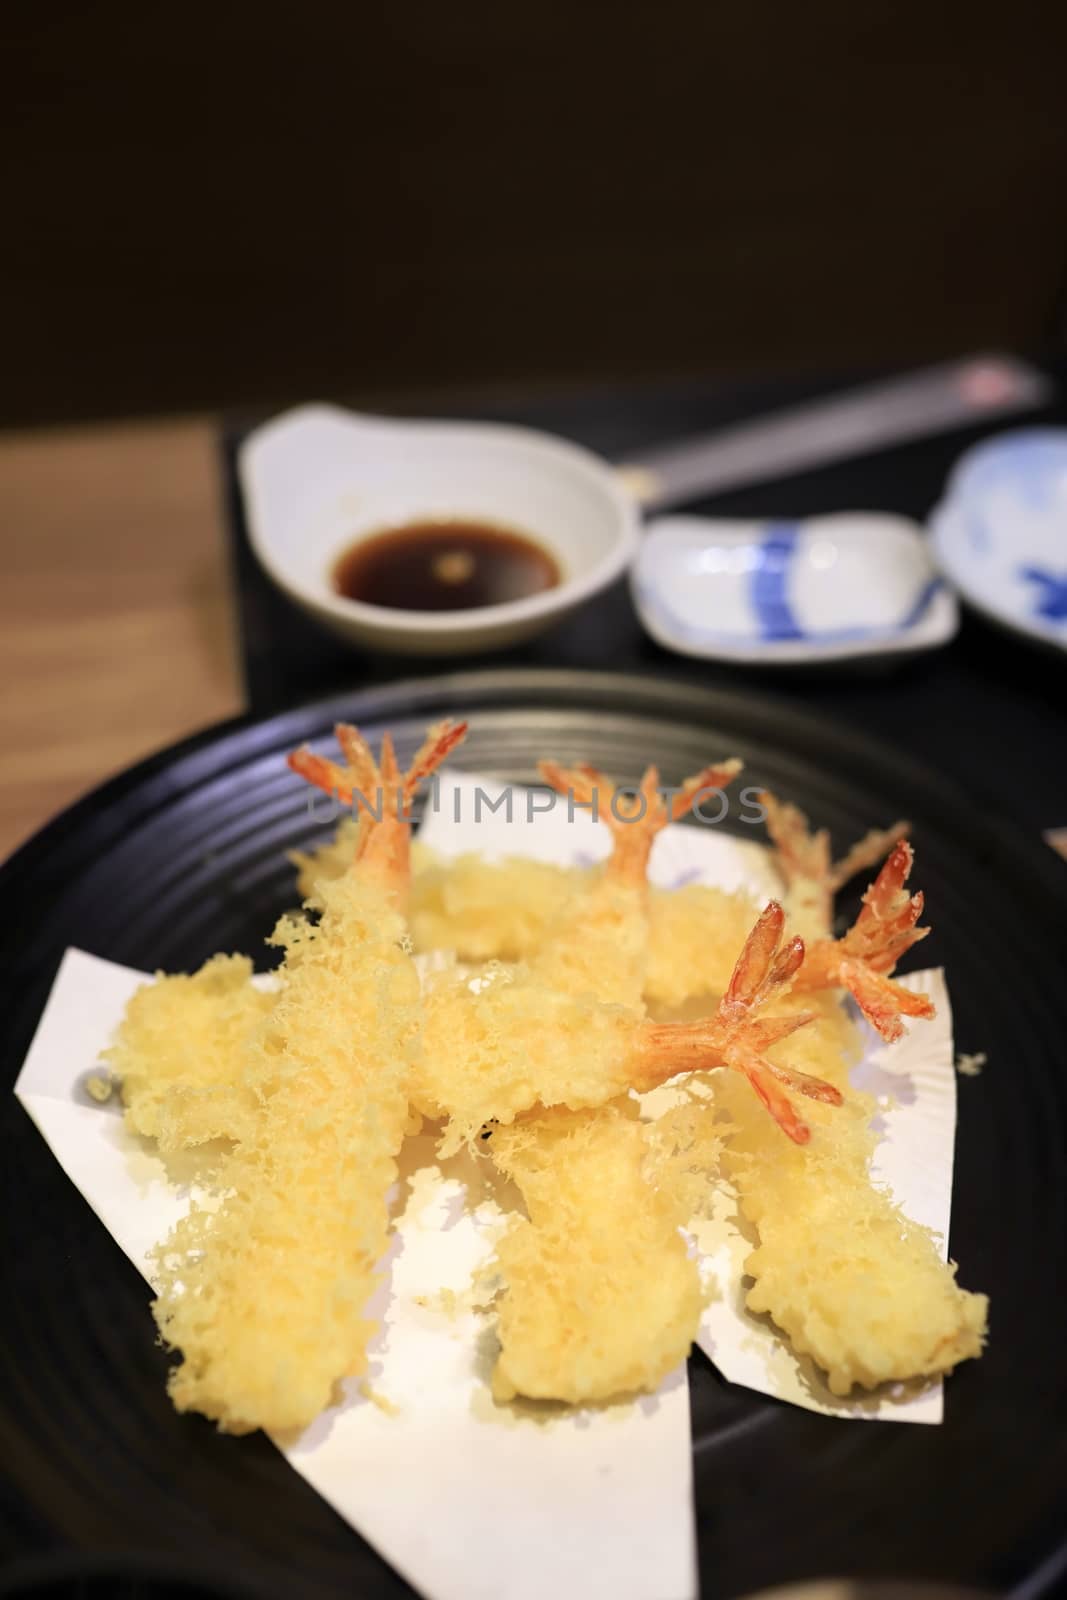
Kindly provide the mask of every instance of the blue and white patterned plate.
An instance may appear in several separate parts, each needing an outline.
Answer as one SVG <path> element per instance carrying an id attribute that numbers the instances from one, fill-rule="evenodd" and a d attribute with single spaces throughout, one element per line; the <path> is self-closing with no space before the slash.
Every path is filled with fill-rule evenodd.
<path id="1" fill-rule="evenodd" d="M 849 512 L 801 521 L 741 522 L 690 516 L 663 517 L 650 523 L 631 572 L 632 594 L 644 627 L 661 645 L 689 656 L 763 663 L 791 663 L 842 660 L 877 654 L 909 654 L 946 643 L 958 629 L 958 613 L 954 595 L 938 578 L 924 534 L 916 524 L 895 516 Z"/>
<path id="2" fill-rule="evenodd" d="M 954 467 L 944 498 L 930 519 L 935 553 L 941 569 L 967 602 L 999 622 L 1032 638 L 1067 650 L 1067 429 L 1035 429 L 1010 432 L 969 450 Z"/>

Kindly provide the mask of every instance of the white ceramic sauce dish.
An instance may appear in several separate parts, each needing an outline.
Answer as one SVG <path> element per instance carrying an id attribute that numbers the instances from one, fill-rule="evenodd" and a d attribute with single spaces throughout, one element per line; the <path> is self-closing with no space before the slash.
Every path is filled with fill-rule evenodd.
<path id="1" fill-rule="evenodd" d="M 994 620 L 1034 640 L 1067 650 L 1067 429 L 1014 430 L 976 446 L 962 456 L 950 476 L 945 495 L 929 521 L 935 552 L 942 570 L 966 602 Z"/>
<path id="2" fill-rule="evenodd" d="M 266 572 L 295 603 L 347 642 L 385 652 L 433 655 L 471 653 L 517 643 L 547 629 L 618 577 L 630 563 L 638 540 L 638 512 L 613 469 L 590 452 L 548 434 L 506 425 L 397 420 L 362 415 L 328 405 L 310 405 L 287 412 L 251 433 L 239 452 L 238 467 L 252 546 Z M 346 598 L 333 585 L 333 565 L 356 540 L 415 523 L 442 520 L 484 522 L 527 534 L 548 550 L 560 568 L 559 585 L 506 603 L 440 611 L 401 610 Z"/>
<path id="3" fill-rule="evenodd" d="M 646 630 L 663 646 L 690 656 L 753 663 L 800 663 L 913 653 L 946 643 L 958 629 L 958 612 L 954 596 L 938 577 L 921 530 L 907 519 L 886 515 L 845 513 L 799 521 L 755 522 L 676 516 L 653 520 L 642 542 L 630 577 L 634 601 Z"/>

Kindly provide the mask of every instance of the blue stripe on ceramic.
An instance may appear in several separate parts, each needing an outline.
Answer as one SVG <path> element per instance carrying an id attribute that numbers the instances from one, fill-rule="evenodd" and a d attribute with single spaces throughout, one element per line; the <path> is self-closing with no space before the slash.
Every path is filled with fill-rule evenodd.
<path id="1" fill-rule="evenodd" d="M 635 584 L 636 596 L 642 609 L 657 621 L 663 632 L 680 642 L 686 642 L 694 646 L 749 646 L 756 642 L 743 635 L 715 631 L 690 622 L 677 614 L 657 590 L 638 580 Z M 918 625 L 944 581 L 936 576 L 923 588 L 909 612 L 896 624 L 883 628 L 843 628 L 812 634 L 780 635 L 777 641 L 764 634 L 763 642 L 771 643 L 799 639 L 813 646 L 876 643 L 881 639 L 889 639 Z"/>
<path id="2" fill-rule="evenodd" d="M 1058 575 L 1043 569 L 1029 566 L 1019 568 L 1019 576 L 1027 582 L 1036 586 L 1031 598 L 1031 609 L 1036 616 L 1055 622 L 1067 622 L 1067 573 Z"/>
<path id="3" fill-rule="evenodd" d="M 944 580 L 939 577 L 932 577 L 919 593 L 910 610 L 904 615 L 896 626 L 896 631 L 903 631 L 913 627 L 919 622 L 931 603 L 935 595 L 942 586 Z"/>
<path id="4" fill-rule="evenodd" d="M 807 636 L 795 617 L 788 595 L 788 576 L 799 538 L 799 526 L 795 523 L 769 523 L 757 549 L 750 585 L 750 604 L 760 627 L 761 637 L 766 641 L 801 640 Z"/>

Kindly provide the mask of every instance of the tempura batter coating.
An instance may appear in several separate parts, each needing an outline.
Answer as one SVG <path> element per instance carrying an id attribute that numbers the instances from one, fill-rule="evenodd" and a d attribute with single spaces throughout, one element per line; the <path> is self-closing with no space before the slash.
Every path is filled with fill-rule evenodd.
<path id="1" fill-rule="evenodd" d="M 315 901 L 320 880 L 328 882 L 340 877 L 350 869 L 356 857 L 362 820 L 361 816 L 345 815 L 340 818 L 334 836 L 316 849 L 307 852 L 296 850 L 289 852 L 289 859 L 298 869 L 297 886 L 302 902 Z"/>
<path id="2" fill-rule="evenodd" d="M 241 955 L 216 955 L 193 976 L 158 974 L 154 982 L 139 989 L 130 1001 L 113 1045 L 104 1055 L 121 1084 L 127 1126 L 136 1134 L 156 1140 L 164 1154 L 215 1139 L 238 1137 L 255 1115 L 258 1103 L 255 1090 L 245 1079 L 247 1049 L 269 1020 L 276 997 L 252 986 L 252 962 Z"/>
<path id="3" fill-rule="evenodd" d="M 697 1330 L 703 1302 L 699 1272 L 678 1229 L 689 1218 L 677 1195 L 656 1180 L 655 1148 L 646 1127 L 624 1102 L 592 1112 L 553 1111 L 491 1132 L 493 1161 L 519 1184 L 529 1217 L 515 1220 L 498 1247 L 498 1263 L 507 1285 L 499 1306 L 498 1333 L 502 1348 L 492 1378 L 494 1395 L 503 1401 L 518 1395 L 583 1404 L 638 1390 L 652 1390 L 685 1359 Z"/>
<path id="4" fill-rule="evenodd" d="M 575 1110 L 601 1105 L 628 1090 L 638 1070 L 640 1017 L 622 1008 L 599 1006 L 595 1001 L 566 995 L 535 981 L 527 969 L 488 969 L 475 995 L 467 979 L 447 972 L 429 977 L 424 992 L 423 1050 L 412 1074 L 412 1099 L 417 1109 L 428 1118 L 448 1118 L 449 1128 L 441 1154 L 451 1154 L 464 1141 L 473 1139 L 486 1121 L 508 1122 L 536 1106 L 565 1106 Z"/>
<path id="5" fill-rule="evenodd" d="M 489 862 L 473 853 L 447 861 L 415 843 L 410 925 L 417 951 L 448 950 L 466 963 L 527 962 L 546 949 L 571 900 L 593 889 L 604 877 L 605 867 L 567 868 L 521 857 Z M 647 904 L 648 929 L 643 992 L 647 1004 L 670 1009 L 724 991 L 735 957 L 760 908 L 749 896 L 702 885 L 688 885 L 677 890 L 649 889 Z M 340 837 L 311 858 L 322 871 L 343 852 Z M 621 915 L 630 915 L 632 896 L 623 890 Z M 316 879 L 301 874 L 302 889 Z"/>
<path id="6" fill-rule="evenodd" d="M 416 951 L 446 950 L 454 953 L 460 961 L 480 964 L 495 960 L 518 963 L 543 946 L 549 928 L 557 922 L 573 890 L 589 876 L 588 869 L 571 868 L 518 857 L 489 861 L 473 853 L 446 860 L 416 841 L 414 848 L 410 923 Z"/>
<path id="7" fill-rule="evenodd" d="M 649 1005 L 668 1011 L 680 1008 L 692 1001 L 722 994 L 728 984 L 737 953 L 755 920 L 759 909 L 751 897 L 693 883 L 672 891 L 652 889 L 650 897 L 648 962 L 645 980 L 645 998 Z"/>

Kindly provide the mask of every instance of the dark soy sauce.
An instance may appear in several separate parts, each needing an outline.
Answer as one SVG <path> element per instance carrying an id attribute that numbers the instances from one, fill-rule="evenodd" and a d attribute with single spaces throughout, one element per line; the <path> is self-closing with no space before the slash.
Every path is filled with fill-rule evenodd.
<path id="1" fill-rule="evenodd" d="M 520 531 L 471 520 L 441 520 L 419 522 L 387 530 L 357 541 L 340 556 L 333 569 L 333 585 L 346 598 L 382 607 L 419 611 L 464 610 L 515 601 L 557 586 L 562 579 L 558 561 L 545 547 Z"/>

